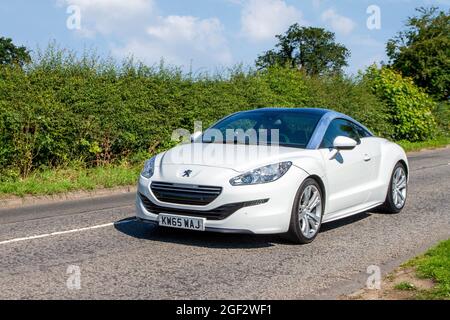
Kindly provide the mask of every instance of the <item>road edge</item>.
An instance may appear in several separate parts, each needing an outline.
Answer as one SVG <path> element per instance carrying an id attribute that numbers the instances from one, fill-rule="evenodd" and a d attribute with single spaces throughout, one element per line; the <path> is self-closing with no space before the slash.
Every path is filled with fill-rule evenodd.
<path id="1" fill-rule="evenodd" d="M 133 193 L 137 190 L 136 186 L 122 186 L 120 187 L 96 189 L 91 191 L 77 191 L 64 193 L 60 193 L 52 195 L 48 195 L 36 196 L 31 195 L 22 197 L 16 196 L 2 199 L 0 197 L 0 209 L 10 209 L 36 205 L 43 205 L 67 201 L 74 200 L 83 200 L 123 194 L 128 193 Z"/>
<path id="2" fill-rule="evenodd" d="M 300 299 L 319 300 L 344 300 L 351 296 L 356 295 L 366 288 L 367 279 L 372 274 L 367 272 L 367 269 L 354 272 L 349 278 L 343 280 L 339 280 L 326 288 L 319 290 L 317 294 L 300 297 Z M 438 235 L 437 239 L 431 240 L 421 244 L 414 249 L 399 256 L 394 256 L 387 260 L 381 262 L 376 265 L 380 268 L 382 279 L 398 268 L 404 263 L 424 253 L 438 243 L 448 239 L 448 234 L 444 233 Z"/>

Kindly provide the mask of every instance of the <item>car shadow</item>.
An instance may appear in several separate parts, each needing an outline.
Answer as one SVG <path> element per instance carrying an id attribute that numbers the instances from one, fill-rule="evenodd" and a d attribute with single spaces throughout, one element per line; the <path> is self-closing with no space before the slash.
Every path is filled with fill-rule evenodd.
<path id="1" fill-rule="evenodd" d="M 207 232 L 201 232 L 179 229 L 157 227 L 156 225 L 149 224 L 128 218 L 116 222 L 114 226 L 116 230 L 128 236 L 140 239 L 171 243 L 182 245 L 221 249 L 244 249 L 265 248 L 274 246 L 276 244 L 289 243 L 277 235 L 264 235 L 242 234 L 230 234 Z M 122 223 L 126 221 L 128 223 Z"/>
<path id="2" fill-rule="evenodd" d="M 326 232 L 354 223 L 367 218 L 371 216 L 373 212 L 363 212 L 351 216 L 349 217 L 340 219 L 335 221 L 324 223 L 321 227 L 320 233 L 321 232 Z"/>
<path id="3" fill-rule="evenodd" d="M 271 247 L 277 244 L 298 246 L 297 245 L 283 238 L 279 235 L 264 235 L 242 234 L 232 234 L 208 232 L 201 232 L 179 229 L 157 227 L 156 225 L 149 224 L 138 221 L 133 218 L 128 218 L 118 221 L 114 225 L 115 229 L 123 234 L 133 238 L 147 240 L 191 246 L 220 249 L 245 249 L 266 248 Z M 343 226 L 348 225 L 369 217 L 372 213 L 364 212 L 350 217 L 323 224 L 320 232 L 324 233 Z"/>

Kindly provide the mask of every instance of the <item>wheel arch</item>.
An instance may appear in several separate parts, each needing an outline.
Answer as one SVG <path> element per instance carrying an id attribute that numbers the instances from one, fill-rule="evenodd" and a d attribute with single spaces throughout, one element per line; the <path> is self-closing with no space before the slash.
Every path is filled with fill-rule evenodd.
<path id="1" fill-rule="evenodd" d="M 401 159 L 396 163 L 400 163 L 404 166 L 406 173 L 406 175 L 409 181 L 409 171 L 408 164 L 402 159 Z"/>
<path id="2" fill-rule="evenodd" d="M 323 181 L 318 175 L 314 174 L 313 174 L 308 177 L 316 181 L 319 185 L 321 189 L 323 201 L 323 207 L 324 213 L 326 212 L 327 198 L 327 193 L 324 182 Z"/>

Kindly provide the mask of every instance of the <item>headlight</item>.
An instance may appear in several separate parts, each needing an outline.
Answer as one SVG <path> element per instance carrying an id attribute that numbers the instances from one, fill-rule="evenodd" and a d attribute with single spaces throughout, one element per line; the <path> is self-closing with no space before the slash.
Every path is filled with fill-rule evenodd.
<path id="1" fill-rule="evenodd" d="M 262 167 L 248 172 L 233 178 L 229 181 L 231 185 L 235 186 L 244 185 L 249 185 L 267 183 L 275 181 L 282 177 L 289 169 L 293 163 L 289 161 L 287 162 L 283 162 Z"/>
<path id="2" fill-rule="evenodd" d="M 142 176 L 148 179 L 152 177 L 154 173 L 155 157 L 152 157 L 152 158 L 146 161 L 144 165 L 144 168 L 141 173 Z"/>

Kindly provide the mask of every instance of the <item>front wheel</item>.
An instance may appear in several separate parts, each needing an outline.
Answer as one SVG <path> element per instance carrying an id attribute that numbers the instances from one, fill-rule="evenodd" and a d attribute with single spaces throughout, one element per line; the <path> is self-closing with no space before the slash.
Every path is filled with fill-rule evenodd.
<path id="1" fill-rule="evenodd" d="M 289 240 L 301 244 L 305 244 L 313 241 L 319 232 L 321 226 L 324 206 L 323 205 L 323 197 L 321 189 L 318 183 L 313 178 L 308 178 L 303 183 L 299 189 L 295 198 L 291 215 L 290 227 L 288 232 L 286 235 Z"/>
<path id="2" fill-rule="evenodd" d="M 389 213 L 398 213 L 402 210 L 406 203 L 407 191 L 407 176 L 405 166 L 399 162 L 395 166 L 391 177 L 385 202 L 382 206 L 382 209 Z"/>

